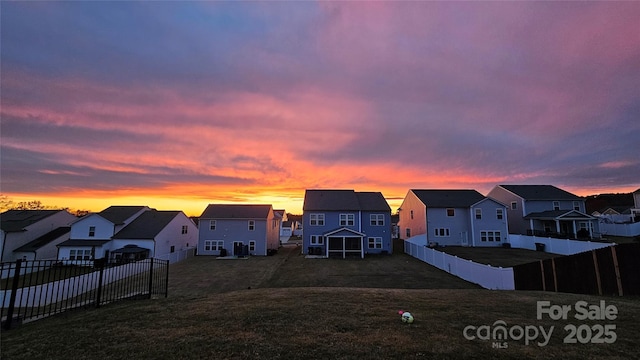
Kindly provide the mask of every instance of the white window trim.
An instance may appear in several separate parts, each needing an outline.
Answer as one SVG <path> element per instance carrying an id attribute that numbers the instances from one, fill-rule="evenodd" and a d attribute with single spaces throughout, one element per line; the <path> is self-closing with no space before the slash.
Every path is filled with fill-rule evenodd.
<path id="1" fill-rule="evenodd" d="M 496 219 L 501 220 L 505 219 L 504 218 L 504 209 L 498 208 L 496 210 Z"/>
<path id="2" fill-rule="evenodd" d="M 370 225 L 373 226 L 384 226 L 385 223 L 384 214 L 370 214 Z"/>
<path id="3" fill-rule="evenodd" d="M 368 240 L 368 248 L 371 249 L 381 249 L 383 248 L 382 244 L 383 245 L 382 237 L 369 237 Z M 373 243 L 372 241 L 373 239 Z"/>
<path id="4" fill-rule="evenodd" d="M 223 249 L 224 245 L 224 241 L 222 240 L 205 240 L 204 243 L 204 251 L 219 251 Z M 209 249 L 206 248 L 209 247 Z"/>
<path id="5" fill-rule="evenodd" d="M 512 201 L 511 204 L 511 210 L 517 210 L 518 208 L 517 204 L 518 205 L 519 204 L 515 201 Z"/>
<path id="6" fill-rule="evenodd" d="M 355 224 L 355 215 L 353 214 L 340 214 L 339 217 L 339 222 L 340 226 L 354 226 Z"/>
<path id="7" fill-rule="evenodd" d="M 554 201 L 552 202 L 553 210 L 560 210 L 560 202 L 558 201 Z"/>
<path id="8" fill-rule="evenodd" d="M 255 231 L 256 226 L 255 225 L 255 220 L 248 220 L 248 231 Z"/>
<path id="9" fill-rule="evenodd" d="M 482 218 L 482 209 L 480 208 L 476 208 L 475 211 L 474 218 L 477 220 L 481 220 Z"/>
<path id="10" fill-rule="evenodd" d="M 450 237 L 450 229 L 448 228 L 434 228 L 434 236 L 437 237 Z M 440 233 L 445 233 L 443 234 Z"/>
<path id="11" fill-rule="evenodd" d="M 313 226 L 324 226 L 325 220 L 325 214 L 323 213 L 314 213 L 310 214 L 310 225 Z"/>
<path id="12" fill-rule="evenodd" d="M 255 251 L 256 245 L 256 241 L 252 240 L 250 241 L 249 242 L 249 251 Z"/>
<path id="13" fill-rule="evenodd" d="M 209 226 L 209 230 L 214 231 L 216 230 L 217 222 L 216 220 L 210 220 Z"/>
<path id="14" fill-rule="evenodd" d="M 322 235 L 311 235 L 310 238 L 310 245 L 324 245 L 324 240 Z"/>
<path id="15" fill-rule="evenodd" d="M 481 239 L 480 237 L 481 242 L 501 242 L 501 235 L 502 237 L 501 231 L 491 230 L 482 230 L 484 231 L 480 231 Z"/>
<path id="16" fill-rule="evenodd" d="M 580 202 L 578 201 L 573 201 L 573 209 L 577 211 L 580 211 L 581 209 Z"/>
<path id="17" fill-rule="evenodd" d="M 455 217 L 455 209 L 453 208 L 447 208 L 446 211 L 446 216 L 449 217 Z M 449 213 L 451 210 L 452 215 L 449 215 Z"/>

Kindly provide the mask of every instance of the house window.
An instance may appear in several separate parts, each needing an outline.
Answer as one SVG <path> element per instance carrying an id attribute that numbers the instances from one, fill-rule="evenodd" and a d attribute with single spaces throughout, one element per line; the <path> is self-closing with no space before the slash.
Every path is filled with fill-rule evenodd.
<path id="1" fill-rule="evenodd" d="M 371 214 L 370 217 L 370 222 L 371 226 L 384 226 L 384 214 Z"/>
<path id="2" fill-rule="evenodd" d="M 340 226 L 354 226 L 355 220 L 355 215 L 353 214 L 340 214 Z"/>
<path id="3" fill-rule="evenodd" d="M 503 209 L 499 208 L 497 209 L 496 210 L 496 217 L 498 220 L 502 220 L 504 216 L 503 211 Z"/>
<path id="4" fill-rule="evenodd" d="M 250 231 L 254 231 L 255 229 L 255 221 L 253 220 L 249 220 L 248 223 L 248 230 Z"/>
<path id="5" fill-rule="evenodd" d="M 410 228 L 406 228 L 406 237 L 409 238 L 411 237 L 411 230 Z"/>
<path id="6" fill-rule="evenodd" d="M 517 210 L 517 202 L 513 201 L 515 202 L 511 202 L 511 209 L 513 210 Z"/>
<path id="7" fill-rule="evenodd" d="M 216 220 L 210 220 L 210 230 L 216 230 Z"/>
<path id="8" fill-rule="evenodd" d="M 188 227 L 187 225 L 183 225 L 181 230 L 181 234 L 187 234 L 188 232 Z"/>
<path id="9" fill-rule="evenodd" d="M 560 205 L 559 201 L 553 201 L 553 210 L 560 210 Z"/>
<path id="10" fill-rule="evenodd" d="M 476 209 L 475 210 L 475 218 L 478 220 L 482 219 L 482 209 L 478 209 L 480 208 Z"/>
<path id="11" fill-rule="evenodd" d="M 577 211 L 580 211 L 580 202 L 576 201 L 573 201 L 573 209 Z"/>
<path id="12" fill-rule="evenodd" d="M 249 251 L 253 252 L 254 251 L 255 251 L 256 242 L 254 241 L 249 241 Z"/>
<path id="13" fill-rule="evenodd" d="M 69 259 L 72 260 L 90 260 L 91 258 L 91 250 L 89 249 L 82 250 L 80 249 L 71 249 L 69 255 Z"/>
<path id="14" fill-rule="evenodd" d="M 95 235 L 95 231 L 96 227 L 95 226 L 91 226 L 90 225 L 89 230 L 88 236 L 90 237 L 94 237 Z"/>
<path id="15" fill-rule="evenodd" d="M 451 217 L 455 216 L 455 210 L 452 208 L 447 208 L 446 210 L 448 218 L 449 217 Z"/>
<path id="16" fill-rule="evenodd" d="M 501 240 L 501 233 L 498 231 L 481 231 L 481 241 L 484 242 L 500 242 Z"/>
<path id="17" fill-rule="evenodd" d="M 310 225 L 315 226 L 324 226 L 325 217 L 324 214 L 310 214 Z"/>
<path id="18" fill-rule="evenodd" d="M 311 235 L 310 241 L 311 245 L 323 245 L 324 241 L 323 240 L 323 236 L 319 235 Z"/>
<path id="19" fill-rule="evenodd" d="M 174 253 L 175 251 L 175 246 L 171 246 L 170 249 L 170 253 Z"/>
<path id="20" fill-rule="evenodd" d="M 450 236 L 450 232 L 448 228 L 435 228 L 434 231 L 434 235 L 437 237 L 448 237 Z"/>
<path id="21" fill-rule="evenodd" d="M 412 210 L 410 210 L 410 218 L 413 219 L 414 219 L 414 211 Z"/>
<path id="22" fill-rule="evenodd" d="M 220 240 L 205 240 L 204 243 L 204 250 L 207 251 L 217 251 L 222 250 L 224 245 L 224 241 Z"/>
<path id="23" fill-rule="evenodd" d="M 369 237 L 368 240 L 368 248 L 371 249 L 382 249 L 382 238 L 380 237 Z"/>

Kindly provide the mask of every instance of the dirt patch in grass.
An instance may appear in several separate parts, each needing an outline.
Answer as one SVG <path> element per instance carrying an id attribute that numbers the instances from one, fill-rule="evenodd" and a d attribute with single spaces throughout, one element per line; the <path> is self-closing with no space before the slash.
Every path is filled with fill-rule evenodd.
<path id="1" fill-rule="evenodd" d="M 444 247 L 438 247 L 436 250 L 452 255 L 479 263 L 490 265 L 496 267 L 512 267 L 516 265 L 552 258 L 561 257 L 562 255 L 555 254 L 539 251 L 535 251 L 523 249 L 495 247 L 473 247 L 448 246 Z"/>

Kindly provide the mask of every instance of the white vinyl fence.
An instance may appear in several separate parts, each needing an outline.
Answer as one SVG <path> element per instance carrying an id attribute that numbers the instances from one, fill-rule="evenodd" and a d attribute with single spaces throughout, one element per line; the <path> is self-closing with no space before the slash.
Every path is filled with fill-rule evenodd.
<path id="1" fill-rule="evenodd" d="M 513 268 L 494 267 L 489 265 L 481 264 L 444 253 L 427 247 L 426 234 L 421 234 L 405 240 L 404 252 L 442 270 L 446 271 L 467 281 L 478 284 L 486 289 L 507 290 L 515 290 Z M 616 245 L 611 243 L 606 243 L 582 241 L 548 238 L 509 234 L 509 241 L 512 248 L 519 248 L 531 250 L 538 250 L 537 244 L 544 244 L 544 252 L 566 255 L 570 255 Z"/>
<path id="2" fill-rule="evenodd" d="M 629 237 L 636 236 L 640 235 L 640 222 L 632 223 L 608 223 L 603 221 L 599 221 L 599 227 L 600 233 L 604 236 L 608 235 L 617 236 L 624 236 Z"/>
<path id="3" fill-rule="evenodd" d="M 611 246 L 616 244 L 610 243 L 584 241 L 561 239 L 542 237 L 509 234 L 509 242 L 513 248 L 518 248 L 532 250 L 537 250 L 536 244 L 543 244 L 545 253 L 546 252 L 563 255 L 570 255 Z"/>
<path id="4" fill-rule="evenodd" d="M 170 264 L 178 262 L 186 259 L 195 256 L 196 247 L 190 247 L 185 249 L 164 255 L 155 257 L 158 259 L 164 260 L 168 260 Z"/>
<path id="5" fill-rule="evenodd" d="M 52 304 L 78 296 L 98 288 L 99 279 L 98 272 L 87 274 L 44 284 L 25 288 L 18 289 L 16 293 L 16 300 L 13 306 L 20 307 L 39 307 Z M 105 285 L 149 270 L 152 259 L 146 259 L 135 263 L 131 263 L 115 267 L 104 269 L 102 282 L 103 286 Z M 8 307 L 10 300 L 12 290 L 0 290 L 1 307 Z"/>
<path id="6" fill-rule="evenodd" d="M 506 290 L 514 290 L 515 288 L 513 272 L 512 268 L 493 267 L 489 265 L 479 264 L 469 260 L 459 258 L 427 247 L 426 235 L 419 235 L 405 240 L 405 253 L 410 255 L 440 269 L 448 272 L 470 282 L 478 284 L 487 289 Z"/>

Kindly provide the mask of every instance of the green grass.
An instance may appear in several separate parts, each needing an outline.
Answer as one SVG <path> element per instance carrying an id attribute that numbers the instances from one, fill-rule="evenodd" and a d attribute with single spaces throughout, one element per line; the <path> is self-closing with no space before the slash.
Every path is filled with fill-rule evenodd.
<path id="1" fill-rule="evenodd" d="M 242 260 L 218 260 L 208 257 L 198 257 L 170 266 L 169 298 L 119 302 L 95 309 L 70 311 L 56 316 L 23 325 L 17 329 L 2 332 L 1 359 L 346 359 L 452 359 L 463 358 L 484 359 L 541 358 L 584 359 L 629 359 L 637 357 L 637 340 L 640 336 L 640 301 L 635 299 L 535 292 L 484 290 L 403 254 L 359 260 L 326 260 L 304 259 L 297 248 L 286 247 L 275 256 Z M 529 325 L 555 327 L 550 343 L 544 347 L 513 340 L 507 342 L 508 349 L 494 349 L 491 342 L 465 339 L 463 332 L 466 326 L 492 325 L 499 320 L 505 321 L 508 327 Z M 582 299 L 594 304 L 602 300 L 617 307 L 619 313 L 616 321 L 591 321 L 536 319 L 536 303 L 540 300 L 548 300 L 555 304 L 572 305 Z M 563 344 L 564 326 L 571 323 L 578 325 L 615 324 L 617 339 L 614 344 Z M 410 325 L 402 323 L 397 311 L 401 309 L 413 312 L 416 322 Z"/>

